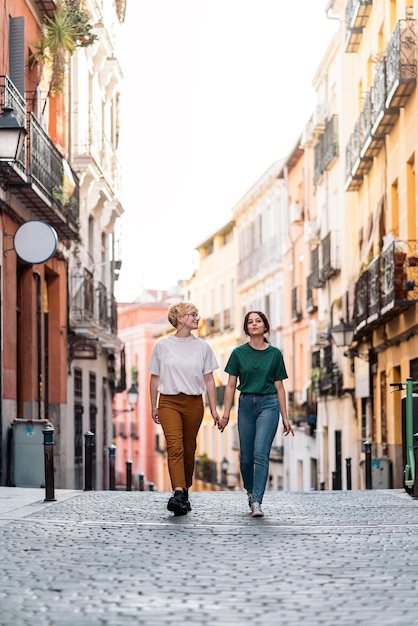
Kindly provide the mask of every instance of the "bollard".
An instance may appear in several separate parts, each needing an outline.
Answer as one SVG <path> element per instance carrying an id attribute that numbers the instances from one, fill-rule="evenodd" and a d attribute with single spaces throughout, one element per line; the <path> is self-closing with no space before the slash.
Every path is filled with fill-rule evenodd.
<path id="1" fill-rule="evenodd" d="M 351 459 L 352 458 L 348 457 L 345 459 L 346 463 L 346 478 L 347 490 L 351 490 L 352 488 L 351 475 Z"/>
<path id="2" fill-rule="evenodd" d="M 54 463 L 53 448 L 54 444 L 53 439 L 54 428 L 48 424 L 42 429 L 44 439 L 43 443 L 44 447 L 44 457 L 45 479 L 45 497 L 44 501 L 56 501 L 54 494 Z"/>
<path id="3" fill-rule="evenodd" d="M 139 489 L 140 491 L 144 491 L 144 488 L 145 478 L 144 474 L 139 474 Z"/>
<path id="4" fill-rule="evenodd" d="M 154 483 L 149 483 L 148 486 L 148 490 L 150 491 L 154 491 Z"/>
<path id="5" fill-rule="evenodd" d="M 320 489 L 321 491 L 325 490 L 325 481 L 321 481 L 320 484 Z"/>
<path id="6" fill-rule="evenodd" d="M 115 459 L 116 447 L 113 443 L 108 449 L 109 453 L 109 490 L 115 490 Z"/>
<path id="7" fill-rule="evenodd" d="M 337 490 L 337 473 L 336 471 L 332 471 L 332 490 Z"/>
<path id="8" fill-rule="evenodd" d="M 89 491 L 93 490 L 93 453 L 94 443 L 93 439 L 95 434 L 90 431 L 84 433 L 85 443 L 84 442 L 85 450 L 85 480 L 84 491 Z"/>
<path id="9" fill-rule="evenodd" d="M 418 500 L 418 432 L 413 435 L 414 446 L 413 447 L 414 451 L 415 469 L 414 475 L 413 494 L 412 499 L 414 500 Z"/>
<path id="10" fill-rule="evenodd" d="M 132 489 L 132 461 L 128 460 L 127 462 L 126 460 L 126 491 L 131 491 Z"/>
<path id="11" fill-rule="evenodd" d="M 371 450 L 372 444 L 369 440 L 364 442 L 365 454 L 365 489 L 372 489 L 372 471 Z"/>

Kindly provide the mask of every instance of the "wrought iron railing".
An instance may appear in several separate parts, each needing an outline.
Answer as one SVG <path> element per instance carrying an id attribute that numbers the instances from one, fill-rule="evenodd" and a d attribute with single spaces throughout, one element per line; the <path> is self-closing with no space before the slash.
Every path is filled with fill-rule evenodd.
<path id="1" fill-rule="evenodd" d="M 23 197 L 25 204 L 32 207 L 34 214 L 47 219 L 57 230 L 58 234 L 72 239 L 78 234 L 79 206 L 79 183 L 78 178 L 44 129 L 33 112 L 28 112 L 26 102 L 8 76 L 0 76 L 0 105 L 11 107 L 18 122 L 27 129 L 28 133 L 18 161 L 9 167 L 8 174 L 8 186 L 13 189 L 15 194 Z M 69 190 L 68 181 L 71 185 L 71 193 Z"/>
<path id="2" fill-rule="evenodd" d="M 300 321 L 302 317 L 301 302 L 300 293 L 301 289 L 299 285 L 292 288 L 291 298 L 292 304 L 292 322 Z"/>
<path id="3" fill-rule="evenodd" d="M 357 331 L 372 324 L 376 325 L 384 323 L 388 314 L 392 315 L 399 312 L 406 307 L 413 305 L 418 302 L 418 247 L 416 239 L 411 241 L 397 241 L 392 244 L 370 263 L 366 269 L 359 277 L 355 285 L 355 303 L 354 318 Z"/>
<path id="4" fill-rule="evenodd" d="M 322 241 L 322 261 L 321 276 L 326 280 L 338 274 L 340 270 L 340 259 L 338 243 L 338 233 L 334 232 L 329 232 Z"/>
<path id="5" fill-rule="evenodd" d="M 415 85 L 417 74 L 416 45 L 416 21 L 413 19 L 399 20 L 394 30 L 387 48 L 386 79 L 387 92 L 391 94 L 398 83 Z M 402 106 L 402 102 L 394 102 L 391 106 Z M 403 93 L 406 93 L 404 88 Z"/>
<path id="6" fill-rule="evenodd" d="M 112 334 L 116 335 L 117 331 L 117 303 L 115 297 L 111 294 L 104 284 L 100 282 L 95 283 L 93 273 L 85 268 L 72 273 L 71 282 L 70 302 L 71 300 L 70 314 L 71 322 L 77 326 L 77 324 L 90 324 L 97 325 L 103 329 L 110 330 Z"/>

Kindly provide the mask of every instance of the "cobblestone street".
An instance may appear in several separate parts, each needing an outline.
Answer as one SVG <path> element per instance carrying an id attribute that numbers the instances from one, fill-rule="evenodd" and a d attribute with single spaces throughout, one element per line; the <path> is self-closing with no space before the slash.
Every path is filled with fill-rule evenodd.
<path id="1" fill-rule="evenodd" d="M 267 492 L 263 506 L 265 518 L 250 517 L 245 494 L 236 492 L 191 492 L 192 512 L 183 517 L 174 517 L 166 509 L 168 493 L 146 492 L 58 492 L 56 502 L 43 502 L 43 491 L 2 487 L 0 491 L 0 537 L 2 569 L 0 586 L 1 626 L 175 625 L 185 621 L 198 626 L 251 624 L 257 626 L 384 625 L 417 623 L 418 567 L 418 504 L 401 490 L 297 493 Z"/>

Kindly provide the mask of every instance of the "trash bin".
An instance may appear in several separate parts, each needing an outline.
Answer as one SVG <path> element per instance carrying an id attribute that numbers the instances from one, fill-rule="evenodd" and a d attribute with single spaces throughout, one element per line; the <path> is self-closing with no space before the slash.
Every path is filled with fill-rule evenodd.
<path id="1" fill-rule="evenodd" d="M 385 456 L 380 457 L 372 459 L 372 489 L 392 489 L 392 469 L 391 460 Z"/>
<path id="2" fill-rule="evenodd" d="M 16 419 L 12 422 L 13 440 L 13 485 L 17 487 L 32 487 L 41 488 L 45 486 L 45 474 L 44 451 L 43 443 L 44 439 L 42 430 L 49 422 L 46 420 L 38 420 Z"/>

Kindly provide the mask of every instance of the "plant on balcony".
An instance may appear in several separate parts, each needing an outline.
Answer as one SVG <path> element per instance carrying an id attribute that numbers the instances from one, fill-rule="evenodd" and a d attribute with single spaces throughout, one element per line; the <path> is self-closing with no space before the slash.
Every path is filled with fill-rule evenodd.
<path id="1" fill-rule="evenodd" d="M 96 41 L 97 37 L 92 31 L 89 15 L 83 6 L 83 0 L 58 0 L 55 12 L 52 17 L 46 16 L 44 25 L 38 40 L 32 43 L 35 51 L 28 59 L 32 66 L 37 63 L 39 67 L 39 78 L 41 79 L 46 68 L 51 71 L 48 91 L 43 110 L 44 111 L 49 96 L 61 93 L 63 89 L 67 65 L 69 60 L 77 48 L 90 46 Z"/>
<path id="2" fill-rule="evenodd" d="M 132 384 L 138 384 L 138 377 L 139 371 L 137 366 L 136 365 L 132 365 L 131 368 L 131 376 Z"/>
<path id="3" fill-rule="evenodd" d="M 395 249 L 394 254 L 394 263 L 396 267 L 403 267 L 405 262 L 406 257 L 406 253 L 400 250 Z"/>
<path id="4" fill-rule="evenodd" d="M 203 481 L 210 482 L 211 461 L 210 460 L 206 453 L 204 453 L 196 457 L 196 469 L 195 467 L 196 478 Z"/>
<path id="5" fill-rule="evenodd" d="M 320 386 L 320 382 L 324 374 L 325 373 L 323 368 L 319 367 L 313 367 L 311 371 L 311 379 L 312 389 L 316 391 L 318 391 Z"/>
<path id="6" fill-rule="evenodd" d="M 306 410 L 302 405 L 298 404 L 294 404 L 289 407 L 289 417 L 291 421 L 295 424 L 298 424 L 303 420 L 307 418 L 307 415 Z"/>

